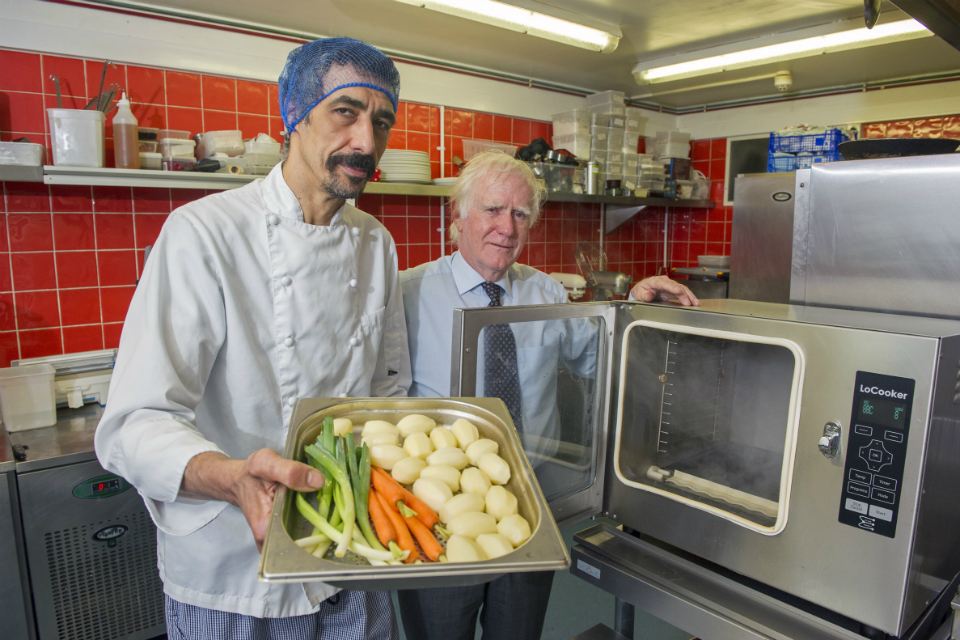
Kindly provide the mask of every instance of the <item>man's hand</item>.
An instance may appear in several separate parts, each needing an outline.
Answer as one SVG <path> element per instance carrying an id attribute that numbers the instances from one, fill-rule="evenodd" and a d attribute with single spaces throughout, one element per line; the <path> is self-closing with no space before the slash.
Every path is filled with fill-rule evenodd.
<path id="1" fill-rule="evenodd" d="M 651 302 L 656 300 L 663 301 L 677 300 L 684 306 L 700 306 L 699 301 L 689 288 L 665 276 L 657 276 L 647 278 L 637 283 L 631 291 L 633 298 L 640 301 Z"/>
<path id="2" fill-rule="evenodd" d="M 227 501 L 242 510 L 253 534 L 258 550 L 261 550 L 275 493 L 278 486 L 283 485 L 293 490 L 306 492 L 315 491 L 323 485 L 324 480 L 321 472 L 303 463 L 286 460 L 272 449 L 260 449 L 244 460 L 236 460 L 215 452 L 202 453 L 191 459 L 185 471 L 181 487 L 181 495 L 196 498 L 210 498 Z"/>

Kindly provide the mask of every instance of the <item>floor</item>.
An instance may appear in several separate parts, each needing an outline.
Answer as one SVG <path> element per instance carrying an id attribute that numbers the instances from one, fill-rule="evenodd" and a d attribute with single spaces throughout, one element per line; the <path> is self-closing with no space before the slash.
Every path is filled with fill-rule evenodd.
<path id="1" fill-rule="evenodd" d="M 574 576 L 568 571 L 560 571 L 555 576 L 543 634 L 540 640 L 569 640 L 599 623 L 605 624 L 612 629 L 614 625 L 614 597 Z M 634 640 L 689 640 L 692 636 L 644 612 L 638 610 L 635 615 Z M 594 525 L 597 521 L 587 520 L 567 528 L 561 533 L 568 548 L 573 547 L 573 534 Z M 476 639 L 481 639 L 481 631 L 478 624 Z M 401 625 L 401 640 L 408 640 L 404 634 Z M 395 594 L 393 604 L 397 607 Z"/>

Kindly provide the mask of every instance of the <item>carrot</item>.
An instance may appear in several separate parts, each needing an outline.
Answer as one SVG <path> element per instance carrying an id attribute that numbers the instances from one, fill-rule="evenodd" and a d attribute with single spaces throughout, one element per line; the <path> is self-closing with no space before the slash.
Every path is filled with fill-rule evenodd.
<path id="1" fill-rule="evenodd" d="M 445 553 L 443 548 L 431 531 L 418 519 L 414 516 L 403 515 L 403 519 L 416 539 L 423 551 L 429 559 L 435 562 L 439 561 L 441 556 Z"/>
<path id="2" fill-rule="evenodd" d="M 377 498 L 375 492 L 371 489 L 368 498 L 369 514 L 373 523 L 377 537 L 383 545 L 389 547 L 390 543 L 397 541 L 397 536 L 392 524 L 383 509 L 380 502 Z"/>
<path id="3" fill-rule="evenodd" d="M 383 510 L 392 523 L 394 530 L 397 535 L 397 543 L 402 550 L 410 552 L 405 562 L 410 563 L 414 562 L 419 556 L 412 536 L 406 524 L 400 514 L 389 508 L 385 498 L 377 492 L 373 491 L 380 503 Z"/>
<path id="4" fill-rule="evenodd" d="M 374 467 L 371 476 L 372 482 L 376 490 L 380 493 L 387 503 L 394 508 L 390 510 L 397 510 L 397 503 L 402 501 L 411 509 L 417 513 L 417 519 L 423 523 L 429 530 L 440 521 L 438 515 L 428 506 L 381 469 Z"/>

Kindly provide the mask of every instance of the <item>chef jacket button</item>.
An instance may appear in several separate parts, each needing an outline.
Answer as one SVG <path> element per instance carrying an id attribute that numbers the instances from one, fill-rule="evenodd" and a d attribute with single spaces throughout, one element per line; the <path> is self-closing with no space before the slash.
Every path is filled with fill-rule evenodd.
<path id="1" fill-rule="evenodd" d="M 288 406 L 293 407 L 296 403 L 296 398 L 294 397 L 290 397 L 287 402 Z"/>
<path id="2" fill-rule="evenodd" d="M 275 214 L 271 214 L 268 218 L 268 223 L 273 226 L 276 226 L 280 224 L 280 218 L 279 216 Z"/>
<path id="3" fill-rule="evenodd" d="M 351 231 L 352 235 L 356 237 L 357 235 L 358 237 L 360 233 L 360 229 L 356 227 L 353 227 Z"/>
<path id="4" fill-rule="evenodd" d="M 294 346 L 295 342 L 293 338 L 291 337 L 287 337 L 284 342 L 285 346 L 290 347 Z"/>
<path id="5" fill-rule="evenodd" d="M 290 286 L 292 284 L 292 280 L 289 276 L 285 276 L 281 278 L 281 284 L 286 287 L 286 286 Z"/>
<path id="6" fill-rule="evenodd" d="M 356 288 L 357 284 L 357 280 L 355 279 L 351 279 L 349 282 L 349 286 L 352 288 Z"/>
<path id="7" fill-rule="evenodd" d="M 355 337 L 351 337 L 349 341 L 350 345 L 355 347 L 359 344 L 359 340 Z"/>
<path id="8" fill-rule="evenodd" d="M 344 398 L 348 397 L 347 396 L 347 393 L 345 392 L 339 394 L 339 397 Z"/>

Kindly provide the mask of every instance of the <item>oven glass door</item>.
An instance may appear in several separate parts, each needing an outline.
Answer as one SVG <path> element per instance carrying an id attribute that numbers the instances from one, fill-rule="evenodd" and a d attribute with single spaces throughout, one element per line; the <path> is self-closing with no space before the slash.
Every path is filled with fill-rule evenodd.
<path id="1" fill-rule="evenodd" d="M 455 311 L 451 395 L 468 397 L 488 395 L 505 399 L 541 488 L 560 527 L 599 512 L 602 500 L 609 403 L 609 377 L 613 362 L 606 352 L 613 333 L 614 306 L 607 303 L 464 309 Z M 509 342 L 515 343 L 515 361 Z"/>
<path id="2" fill-rule="evenodd" d="M 633 321 L 624 327 L 619 360 L 619 387 L 613 460 L 614 472 L 620 482 L 708 512 L 765 535 L 776 535 L 786 525 L 797 433 L 804 366 L 803 352 L 795 342 L 785 339 L 744 334 L 695 326 L 698 314 L 691 312 L 689 326 L 645 320 L 642 305 L 633 308 Z"/>

